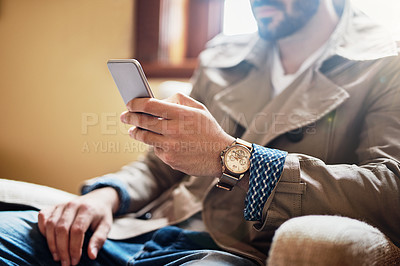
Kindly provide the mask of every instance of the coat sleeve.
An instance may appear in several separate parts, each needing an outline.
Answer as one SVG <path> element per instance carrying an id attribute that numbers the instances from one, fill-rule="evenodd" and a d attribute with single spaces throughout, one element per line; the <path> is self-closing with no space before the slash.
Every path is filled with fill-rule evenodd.
<path id="1" fill-rule="evenodd" d="M 142 159 L 125 166 L 118 172 L 87 180 L 82 185 L 82 191 L 86 192 L 100 187 L 109 186 L 115 187 L 119 195 L 121 203 L 120 209 L 118 210 L 117 215 L 132 212 L 136 212 L 156 198 L 161 194 L 182 180 L 185 174 L 179 171 L 174 170 L 159 159 L 151 149 Z"/>
<path id="2" fill-rule="evenodd" d="M 359 144 L 356 150 L 358 160 L 357 164 L 343 164 L 329 165 L 317 158 L 301 154 L 289 154 L 286 159 L 283 172 L 279 183 L 263 208 L 263 221 L 255 226 L 258 230 L 265 230 L 272 224 L 279 225 L 291 217 L 316 214 L 337 215 L 345 216 L 365 221 L 379 228 L 398 245 L 400 241 L 400 95 L 400 82 L 397 72 L 384 90 L 374 89 L 369 96 L 369 102 L 364 103 L 367 109 L 359 139 Z"/>

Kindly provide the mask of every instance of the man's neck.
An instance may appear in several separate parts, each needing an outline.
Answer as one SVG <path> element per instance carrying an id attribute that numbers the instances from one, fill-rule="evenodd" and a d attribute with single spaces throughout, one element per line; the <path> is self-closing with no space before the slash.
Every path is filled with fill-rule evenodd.
<path id="1" fill-rule="evenodd" d="M 278 41 L 278 45 L 280 53 L 280 57 L 285 74 L 292 74 L 296 72 L 307 58 L 328 40 L 335 28 L 339 20 L 339 18 L 335 10 L 331 0 L 321 0 L 317 13 L 311 19 L 304 27 L 294 34 Z M 299 47 L 301 47 L 301 52 L 299 52 Z"/>

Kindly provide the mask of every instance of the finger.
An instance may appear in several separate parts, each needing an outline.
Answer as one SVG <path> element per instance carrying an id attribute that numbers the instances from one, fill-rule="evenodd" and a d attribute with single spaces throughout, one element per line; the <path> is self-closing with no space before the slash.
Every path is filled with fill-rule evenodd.
<path id="1" fill-rule="evenodd" d="M 132 125 L 155 132 L 160 133 L 162 129 L 162 122 L 167 120 L 157 117 L 150 115 L 145 114 L 143 113 L 139 113 L 125 112 L 120 116 L 121 120 L 123 123 Z"/>
<path id="2" fill-rule="evenodd" d="M 71 265 L 77 265 L 79 262 L 82 254 L 82 250 L 85 234 L 89 227 L 93 219 L 91 215 L 88 212 L 87 208 L 82 205 L 79 209 L 75 219 L 71 226 L 70 235 L 69 249 L 71 260 Z"/>
<path id="3" fill-rule="evenodd" d="M 143 129 L 135 127 L 133 127 L 128 130 L 129 134 L 132 138 L 142 142 L 149 145 L 162 148 L 164 146 L 165 146 L 166 141 L 167 141 L 165 136 L 156 133 Z"/>
<path id="4" fill-rule="evenodd" d="M 171 134 L 176 134 L 179 128 L 176 124 L 180 122 L 177 120 L 169 120 L 156 117 L 148 115 L 141 113 L 137 113 L 125 112 L 121 117 L 122 122 L 133 125 L 137 127 L 151 131 L 155 133 L 166 135 Z"/>
<path id="5" fill-rule="evenodd" d="M 56 206 L 50 215 L 46 223 L 45 229 L 46 231 L 45 233 L 48 246 L 51 253 L 55 261 L 59 261 L 60 257 L 57 249 L 55 233 L 55 228 L 61 215 L 63 210 L 63 206 Z"/>
<path id="6" fill-rule="evenodd" d="M 38 216 L 38 226 L 40 231 L 42 235 L 46 237 L 46 224 L 48 220 L 49 217 L 54 209 L 55 208 L 51 208 L 49 209 L 43 209 L 39 211 Z"/>
<path id="7" fill-rule="evenodd" d="M 186 95 L 181 93 L 177 93 L 173 95 L 164 100 L 171 103 L 175 103 L 186 106 L 191 107 L 198 109 L 205 109 L 205 106 L 201 103 Z"/>
<path id="8" fill-rule="evenodd" d="M 154 154 L 159 158 L 162 160 L 161 157 L 162 159 L 165 154 L 165 150 L 163 148 L 159 147 L 154 147 Z"/>
<path id="9" fill-rule="evenodd" d="M 69 265 L 70 263 L 69 243 L 70 233 L 70 229 L 73 222 L 75 218 L 78 208 L 77 204 L 74 202 L 70 202 L 65 205 L 63 212 L 56 226 L 55 231 L 57 249 L 62 263 L 62 265 Z"/>
<path id="10" fill-rule="evenodd" d="M 147 114 L 167 119 L 170 119 L 178 117 L 184 106 L 179 105 L 174 103 L 156 99 L 154 98 L 136 98 L 127 103 L 127 107 L 130 113 L 131 112 L 143 113 Z"/>
<path id="11" fill-rule="evenodd" d="M 105 242 L 107 238 L 107 236 L 111 228 L 112 219 L 110 218 L 104 218 L 106 219 L 102 219 L 95 229 L 93 234 L 89 242 L 88 249 L 88 255 L 92 260 L 96 259 L 99 250 L 101 249 Z"/>

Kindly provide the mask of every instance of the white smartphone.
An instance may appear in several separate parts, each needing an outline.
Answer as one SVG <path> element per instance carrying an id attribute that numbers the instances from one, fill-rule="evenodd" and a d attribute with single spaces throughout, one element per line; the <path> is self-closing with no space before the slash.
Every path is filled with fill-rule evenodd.
<path id="1" fill-rule="evenodd" d="M 137 60 L 133 59 L 112 59 L 107 62 L 108 68 L 114 80 L 123 99 L 125 104 L 135 98 L 144 97 L 155 97 L 149 85 L 143 70 L 140 64 Z"/>

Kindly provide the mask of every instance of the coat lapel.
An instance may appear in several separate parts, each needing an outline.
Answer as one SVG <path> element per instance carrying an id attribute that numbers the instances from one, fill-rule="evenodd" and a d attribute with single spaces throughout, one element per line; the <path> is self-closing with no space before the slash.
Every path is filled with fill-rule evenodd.
<path id="1" fill-rule="evenodd" d="M 253 118 L 255 113 L 259 112 L 269 101 L 271 97 L 271 86 L 269 72 L 263 73 L 257 69 L 254 68 L 244 79 L 232 85 L 221 91 L 214 96 L 214 101 L 217 105 L 224 113 L 229 114 L 229 116 L 244 128 L 248 128 Z"/>
<path id="2" fill-rule="evenodd" d="M 242 138 L 250 142 L 256 143 L 264 146 L 278 136 L 295 129 L 303 127 L 316 121 L 330 112 L 335 109 L 349 98 L 349 94 L 342 88 L 335 84 L 318 71 L 310 69 L 302 75 L 284 91 L 273 100 L 268 103 L 262 111 L 254 115 L 254 118 L 250 125 L 245 132 Z"/>

